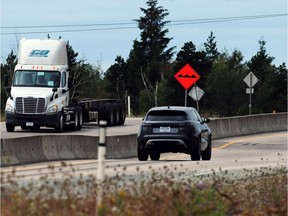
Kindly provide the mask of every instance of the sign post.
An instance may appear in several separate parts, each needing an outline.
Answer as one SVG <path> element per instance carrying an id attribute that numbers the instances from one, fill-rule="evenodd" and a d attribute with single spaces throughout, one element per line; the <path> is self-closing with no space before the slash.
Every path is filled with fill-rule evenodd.
<path id="1" fill-rule="evenodd" d="M 249 89 L 246 89 L 246 93 L 249 93 L 249 115 L 251 115 L 252 105 L 252 94 L 254 93 L 254 89 L 252 87 L 258 82 L 258 78 L 251 72 L 242 80 L 248 85 Z"/>
<path id="2" fill-rule="evenodd" d="M 185 97 L 184 106 L 187 107 L 187 89 L 185 89 Z"/>
<path id="3" fill-rule="evenodd" d="M 200 79 L 200 75 L 188 64 L 187 64 L 174 75 L 175 79 L 185 88 L 185 106 L 187 106 L 187 90 Z"/>

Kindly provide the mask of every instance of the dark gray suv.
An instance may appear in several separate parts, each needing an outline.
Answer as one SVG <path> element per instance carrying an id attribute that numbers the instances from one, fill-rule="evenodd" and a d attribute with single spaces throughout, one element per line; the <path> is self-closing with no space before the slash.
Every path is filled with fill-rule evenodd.
<path id="1" fill-rule="evenodd" d="M 210 129 L 206 123 L 210 121 L 208 118 L 201 118 L 197 111 L 191 107 L 169 106 L 157 107 L 152 108 L 148 111 L 141 124 L 137 139 L 138 147 L 138 159 L 141 161 L 146 161 L 150 155 L 151 160 L 160 160 L 160 154 L 166 152 L 179 152 L 191 155 L 191 160 L 195 161 L 202 160 L 211 160 L 212 140 L 212 135 Z"/>

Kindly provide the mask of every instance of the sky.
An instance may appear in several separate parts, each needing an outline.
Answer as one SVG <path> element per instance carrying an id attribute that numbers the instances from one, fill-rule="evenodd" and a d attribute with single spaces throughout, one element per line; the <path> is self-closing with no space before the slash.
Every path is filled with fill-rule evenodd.
<path id="1" fill-rule="evenodd" d="M 140 39 L 140 31 L 137 27 L 137 23 L 133 20 L 138 19 L 144 15 L 140 8 L 147 8 L 146 0 L 85 0 L 81 1 L 71 0 L 51 0 L 47 1 L 21 0 L 1 0 L 0 5 L 1 11 L 1 31 L 0 62 L 4 64 L 12 48 L 17 55 L 17 45 L 21 38 L 33 38 L 46 39 L 49 32 L 51 39 L 58 39 L 60 35 L 63 40 L 68 41 L 74 50 L 79 54 L 78 59 L 84 59 L 93 65 L 100 65 L 104 71 L 114 63 L 117 56 L 127 59 L 133 46 L 133 40 Z M 259 51 L 259 40 L 265 40 L 267 53 L 276 59 L 272 62 L 277 66 L 285 62 L 287 65 L 287 0 L 198 0 L 158 0 L 158 5 L 168 10 L 169 15 L 164 20 L 171 21 L 170 25 L 165 27 L 169 29 L 168 37 L 173 38 L 167 46 L 171 47 L 175 45 L 177 54 L 185 43 L 191 41 L 196 45 L 197 50 L 203 50 L 208 37 L 212 30 L 220 52 L 227 50 L 230 54 L 236 49 L 241 51 L 246 62 Z M 230 21 L 213 22 L 219 18 L 226 18 Z M 239 21 L 232 21 L 230 17 L 241 17 Z M 189 20 L 189 22 L 184 24 L 184 20 Z M 254 19 L 245 19 L 249 16 Z M 264 18 L 259 18 L 262 14 Z"/>

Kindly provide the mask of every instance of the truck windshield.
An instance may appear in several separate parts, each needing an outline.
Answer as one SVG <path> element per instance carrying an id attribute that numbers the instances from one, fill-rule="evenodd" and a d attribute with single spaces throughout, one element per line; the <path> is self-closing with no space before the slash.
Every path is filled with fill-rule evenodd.
<path id="1" fill-rule="evenodd" d="M 60 72 L 56 71 L 38 71 L 30 70 L 32 71 L 24 70 L 18 70 L 14 73 L 13 86 L 18 86 L 37 87 L 59 87 L 60 76 Z"/>

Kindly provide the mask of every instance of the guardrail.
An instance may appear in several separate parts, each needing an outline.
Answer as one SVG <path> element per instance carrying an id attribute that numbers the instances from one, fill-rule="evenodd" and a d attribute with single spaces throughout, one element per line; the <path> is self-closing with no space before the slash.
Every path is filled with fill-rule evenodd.
<path id="1" fill-rule="evenodd" d="M 73 135 L 66 135 L 57 134 L 53 135 L 45 135 L 30 137 L 1 139 L 1 166 L 8 166 L 32 163 L 62 160 L 89 159 L 97 159 L 99 139 L 98 136 Z M 214 139 L 252 134 L 287 130 L 287 113 L 277 113 L 275 114 L 266 114 L 224 118 L 214 119 L 209 123 Z M 106 158 L 113 159 L 129 158 L 137 156 L 137 145 L 136 138 L 137 134 L 130 134 L 126 135 L 107 136 L 106 141 Z"/>

